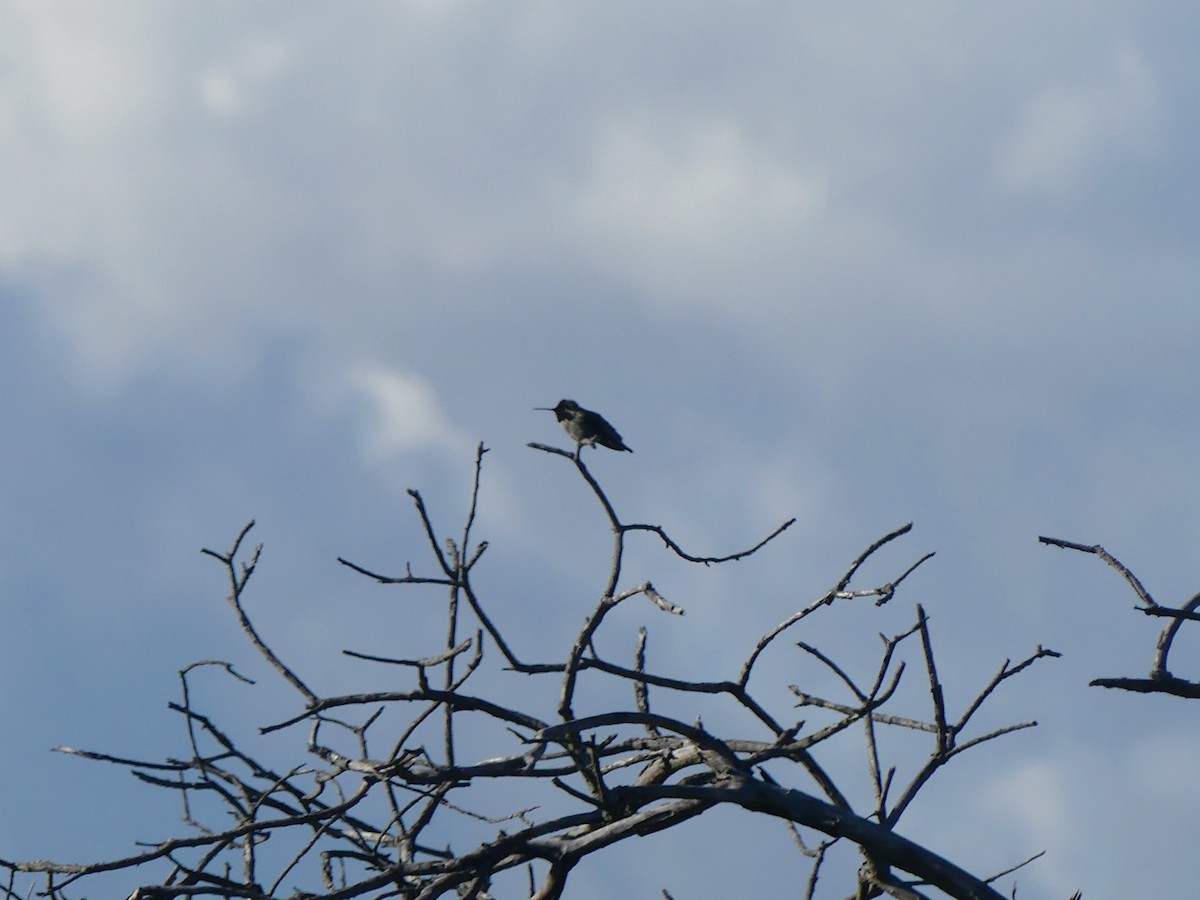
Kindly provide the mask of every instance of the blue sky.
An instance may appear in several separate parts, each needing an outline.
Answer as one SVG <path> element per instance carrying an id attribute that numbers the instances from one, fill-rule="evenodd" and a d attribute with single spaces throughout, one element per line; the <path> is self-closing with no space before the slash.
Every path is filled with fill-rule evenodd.
<path id="1" fill-rule="evenodd" d="M 868 542 L 911 519 L 916 529 L 875 570 L 882 581 L 928 550 L 938 552 L 887 609 L 833 614 L 809 635 L 869 667 L 877 632 L 905 628 L 918 601 L 930 612 L 946 675 L 962 694 L 1041 643 L 1061 651 L 996 697 L 996 722 L 1039 718 L 1041 727 L 963 758 L 900 831 L 985 874 L 1046 848 L 1048 857 L 1020 875 L 1020 896 L 1174 896 L 1193 881 L 1187 868 L 1200 740 L 1181 701 L 1115 695 L 1085 686 L 1090 677 L 1146 673 L 1156 632 L 1117 577 L 1095 560 L 1037 546 L 1039 533 L 1104 545 L 1137 572 L 1160 603 L 1181 603 L 1199 588 L 1195 392 L 1200 325 L 1197 190 L 1200 13 L 1187 3 L 834 4 L 126 3 L 116 7 L 64 2 L 8 2 L 0 15 L 0 371 L 0 538 L 0 716 L 8 736 L 0 769 L 0 856 L 100 858 L 180 827 L 175 803 L 104 769 L 47 752 L 61 743 L 132 755 L 182 752 L 182 734 L 166 710 L 180 665 L 210 656 L 255 666 L 223 604 L 223 575 L 198 549 L 226 549 L 249 518 L 267 547 L 252 595 L 258 621 L 284 652 L 316 660 L 314 677 L 331 693 L 376 674 L 338 659 L 343 646 L 390 655 L 416 652 L 429 609 L 356 579 L 334 562 L 339 554 L 382 569 L 428 564 L 404 488 L 420 487 L 441 522 L 457 531 L 477 441 L 489 446 L 479 535 L 491 541 L 486 579 L 514 629 L 540 627 L 525 647 L 563 646 L 599 588 L 608 555 L 599 514 L 559 462 L 524 445 L 563 439 L 543 407 L 567 396 L 607 413 L 636 454 L 595 456 L 595 471 L 626 518 L 661 524 L 699 554 L 738 550 L 793 515 L 799 523 L 759 559 L 697 573 L 639 546 L 630 583 L 648 577 L 689 611 L 682 621 L 631 609 L 611 636 L 617 648 L 644 622 L 664 670 L 705 661 L 729 675 L 757 635 L 824 592 Z M 624 895 L 724 896 L 720 874 L 696 868 L 697 825 L 683 837 L 619 851 Z M 290 698 L 261 669 L 257 699 L 219 685 L 232 719 L 258 725 Z M 756 866 L 787 885 L 805 870 L 782 842 Z M 612 872 L 583 869 L 571 897 L 612 897 Z M 1181 641 L 1173 669 L 1192 678 L 1197 648 Z M 784 652 L 779 684 L 802 677 Z M 113 808 L 137 812 L 110 829 Z"/>

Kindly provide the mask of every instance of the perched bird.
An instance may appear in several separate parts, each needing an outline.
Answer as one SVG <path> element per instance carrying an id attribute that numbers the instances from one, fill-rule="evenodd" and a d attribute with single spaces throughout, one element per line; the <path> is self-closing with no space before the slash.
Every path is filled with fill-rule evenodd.
<path id="1" fill-rule="evenodd" d="M 601 445 L 616 451 L 634 452 L 623 441 L 620 435 L 607 420 L 598 413 L 582 408 L 573 400 L 563 399 L 553 408 L 535 408 L 539 410 L 552 411 L 567 432 L 578 444 Z"/>

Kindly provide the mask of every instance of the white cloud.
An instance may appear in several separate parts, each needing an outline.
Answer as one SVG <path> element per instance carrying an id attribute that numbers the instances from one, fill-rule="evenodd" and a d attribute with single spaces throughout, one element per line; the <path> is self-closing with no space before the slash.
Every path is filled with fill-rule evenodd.
<path id="1" fill-rule="evenodd" d="M 363 363 L 353 368 L 347 378 L 347 387 L 368 400 L 371 412 L 364 434 L 365 451 L 372 461 L 382 461 L 396 454 L 419 449 L 442 449 L 464 455 L 469 451 L 471 443 L 448 419 L 431 387 L 417 376 L 378 365 Z"/>
<path id="2" fill-rule="evenodd" d="M 49 258 L 77 255 L 86 247 L 99 247 L 112 220 L 114 194 L 130 181 L 130 171 L 147 161 L 149 147 L 142 143 L 139 123 L 162 111 L 161 79 L 144 37 L 145 23 L 114 10 L 111 22 L 107 11 L 101 28 L 86 8 L 78 10 L 79 16 L 56 15 L 38 6 L 19 5 L 0 14 L 0 31 L 7 32 L 4 44 L 5 77 L 0 83 L 0 164 L 7 175 L 0 184 L 0 204 L 6 211 L 0 222 L 0 261 L 11 265 L 29 253 Z M 107 207 L 108 216 L 93 215 L 100 204 Z"/>
<path id="3" fill-rule="evenodd" d="M 69 359 L 84 373 L 81 383 L 91 390 L 106 374 L 129 367 L 133 348 L 156 343 L 179 287 L 160 277 L 169 266 L 164 238 L 173 223 L 158 204 L 156 192 L 176 171 L 163 164 L 163 129 L 154 127 L 169 112 L 170 79 L 163 70 L 164 52 L 156 18 L 134 3 L 112 11 L 86 5 L 13 4 L 0 14 L 8 72 L 1 88 L 0 165 L 7 175 L 0 182 L 0 262 L 9 278 L 37 298 L 37 310 L 51 329 L 66 338 Z"/>
<path id="4" fill-rule="evenodd" d="M 200 42 L 177 54 L 169 49 L 176 34 L 187 31 L 187 16 L 138 3 L 102 11 L 87 4 L 13 4 L 0 11 L 0 58 L 7 64 L 0 85 L 0 206 L 0 270 L 33 303 L 36 314 L 53 336 L 81 390 L 100 393 L 119 388 L 131 377 L 154 366 L 205 374 L 207 381 L 238 376 L 263 323 L 276 327 L 302 307 L 303 297 L 289 280 L 295 267 L 282 264 L 294 229 L 286 205 L 255 169 L 258 159 L 212 123 L 212 115 L 245 112 L 285 75 L 294 58 L 288 41 L 267 36 L 243 36 L 233 27 L 223 41 Z M 311 285 L 312 271 L 298 277 Z"/>
<path id="5" fill-rule="evenodd" d="M 827 203 L 824 180 L 797 160 L 778 160 L 728 121 L 683 125 L 645 121 L 636 117 L 612 121 L 601 127 L 581 180 L 558 186 L 569 227 L 595 260 L 624 271 L 628 278 L 651 293 L 673 297 L 724 297 L 741 306 L 745 299 L 727 290 L 746 279 L 746 272 L 761 271 L 790 257 L 819 219 Z"/>
<path id="6" fill-rule="evenodd" d="M 1061 83 L 1042 88 L 1029 99 L 1001 146 L 997 166 L 998 179 L 1006 187 L 1019 192 L 1034 192 L 1057 196 L 1067 194 L 1086 183 L 1109 160 L 1147 155 L 1153 149 L 1160 115 L 1157 84 L 1148 66 L 1136 49 L 1125 46 L 1115 52 L 1110 71 L 1087 84 Z"/>
<path id="7" fill-rule="evenodd" d="M 263 85 L 268 84 L 286 73 L 291 54 L 288 46 L 281 40 L 269 38 L 241 41 L 230 51 L 229 58 L 204 69 L 197 78 L 197 88 L 201 101 L 206 108 L 219 115 L 232 115 L 243 112 Z"/>
<path id="8" fill-rule="evenodd" d="M 90 142 L 109 134 L 120 133 L 130 120 L 158 101 L 160 82 L 149 76 L 159 62 L 150 35 L 154 30 L 152 17 L 144 16 L 135 3 L 117 10 L 82 4 L 66 7 L 35 3 L 15 3 L 0 16 L 0 27 L 21 38 L 4 42 L 19 86 L 33 93 L 37 112 L 64 138 Z"/>
<path id="9" fill-rule="evenodd" d="M 198 80 L 199 94 L 204 105 L 215 113 L 229 115 L 240 111 L 245 105 L 244 92 L 236 77 L 226 69 L 215 68 L 202 73 Z"/>

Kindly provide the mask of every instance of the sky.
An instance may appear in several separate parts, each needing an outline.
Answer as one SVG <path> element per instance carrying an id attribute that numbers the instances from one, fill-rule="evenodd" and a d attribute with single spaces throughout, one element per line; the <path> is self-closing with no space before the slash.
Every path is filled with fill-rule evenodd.
<path id="1" fill-rule="evenodd" d="M 646 3 L 292 2 L 173 4 L 9 0 L 0 14 L 0 516 L 0 717 L 6 732 L 0 769 L 0 857 L 90 861 L 184 830 L 175 801 L 104 767 L 49 752 L 61 744 L 133 756 L 184 753 L 184 735 L 165 705 L 178 697 L 178 669 L 195 659 L 231 659 L 259 681 L 254 688 L 207 679 L 206 698 L 249 731 L 299 704 L 247 648 L 224 602 L 224 572 L 200 548 L 226 551 L 248 520 L 266 547 L 249 596 L 256 623 L 327 694 L 378 683 L 379 671 L 343 659 L 341 650 L 420 656 L 440 637 L 436 597 L 375 586 L 336 564 L 338 555 L 387 572 L 433 566 L 405 489 L 419 488 L 441 528 L 460 529 L 478 442 L 487 445 L 477 534 L 490 544 L 477 576 L 526 655 L 568 644 L 603 583 L 609 552 L 602 514 L 564 461 L 525 446 L 567 441 L 544 407 L 566 396 L 605 413 L 636 453 L 595 452 L 592 468 L 625 519 L 662 525 L 692 553 L 718 555 L 747 547 L 793 515 L 798 523 L 760 555 L 723 568 L 686 568 L 649 540 L 631 547 L 627 581 L 652 580 L 687 616 L 623 607 L 607 638 L 616 656 L 647 626 L 652 665 L 697 677 L 730 677 L 759 634 L 824 593 L 869 542 L 911 520 L 913 533 L 888 547 L 863 576 L 886 582 L 928 551 L 937 551 L 888 606 L 834 609 L 799 635 L 868 674 L 882 633 L 903 631 L 926 608 L 952 702 L 964 703 L 1001 665 L 1045 646 L 1060 651 L 996 693 L 987 721 L 1041 723 L 963 757 L 936 779 L 897 830 L 985 876 L 1046 849 L 1017 879 L 1020 897 L 1178 896 L 1188 888 L 1200 740 L 1184 701 L 1090 689 L 1091 677 L 1147 674 L 1157 632 L 1120 578 L 1095 558 L 1037 545 L 1038 534 L 1104 546 L 1135 571 L 1158 602 L 1179 605 L 1200 588 L 1196 399 L 1199 334 L 1200 12 L 1190 3 Z M 580 868 L 567 896 L 732 897 L 752 870 L 764 896 L 800 884 L 808 872 L 778 825 L 723 811 Z M 761 688 L 788 718 L 788 682 L 836 689 L 786 641 Z M 755 835 L 732 873 L 696 852 L 733 834 Z M 1200 652 L 1185 628 L 1171 666 L 1179 677 L 1200 677 Z M 834 764 L 861 782 L 866 767 L 848 742 Z M 306 736 L 273 748 L 294 762 Z M 687 722 L 690 701 L 662 703 Z"/>

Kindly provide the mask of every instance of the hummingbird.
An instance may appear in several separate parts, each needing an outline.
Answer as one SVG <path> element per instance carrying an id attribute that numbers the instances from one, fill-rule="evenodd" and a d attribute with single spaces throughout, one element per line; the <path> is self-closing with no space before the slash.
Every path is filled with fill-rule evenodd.
<path id="1" fill-rule="evenodd" d="M 554 408 L 534 408 L 538 410 L 552 411 L 569 435 L 580 445 L 587 444 L 593 446 L 599 444 L 616 451 L 634 452 L 625 443 L 613 426 L 598 413 L 580 407 L 574 400 L 563 399 Z"/>

